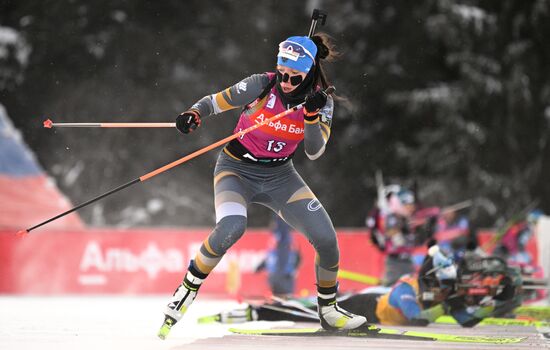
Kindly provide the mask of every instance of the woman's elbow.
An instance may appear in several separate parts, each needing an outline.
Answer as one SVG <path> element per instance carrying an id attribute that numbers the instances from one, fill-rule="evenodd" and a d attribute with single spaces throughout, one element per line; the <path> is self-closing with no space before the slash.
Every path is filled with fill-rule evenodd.
<path id="1" fill-rule="evenodd" d="M 307 156 L 310 160 L 315 160 L 321 157 L 325 150 L 325 146 L 323 145 L 317 152 L 312 154 L 307 151 L 307 149 L 305 152 Z"/>

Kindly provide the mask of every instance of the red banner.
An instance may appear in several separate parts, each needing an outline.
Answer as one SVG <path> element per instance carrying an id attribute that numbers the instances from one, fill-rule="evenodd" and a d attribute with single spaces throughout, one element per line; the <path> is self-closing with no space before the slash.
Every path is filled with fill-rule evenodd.
<path id="1" fill-rule="evenodd" d="M 189 263 L 210 231 L 204 230 L 185 230 L 158 229 L 130 230 L 95 229 L 78 231 L 33 232 L 23 239 L 16 238 L 12 233 L 0 232 L 0 293 L 37 294 L 82 293 L 127 293 L 132 294 L 171 293 L 180 282 Z M 255 268 L 263 261 L 270 246 L 271 234 L 266 230 L 249 230 L 236 245 L 232 247 L 201 288 L 202 293 L 226 293 L 245 296 L 262 296 L 269 293 L 266 272 L 254 273 Z M 382 257 L 371 245 L 365 231 L 340 231 L 338 235 L 341 254 L 341 265 L 343 269 L 380 277 L 382 266 Z M 295 239 L 302 255 L 302 264 L 298 272 L 296 291 L 305 294 L 315 290 L 314 269 L 314 250 L 302 235 L 295 234 Z M 365 284 L 341 280 L 341 290 L 365 288 Z"/>
<path id="2" fill-rule="evenodd" d="M 0 232 L 0 293 L 35 294 L 84 293 L 91 294 L 117 293 L 142 294 L 171 293 L 180 282 L 189 263 L 210 231 L 205 229 L 190 230 L 162 229 L 135 229 L 131 230 L 94 229 L 90 230 L 50 231 L 32 232 L 24 239 L 16 238 L 13 232 Z M 208 278 L 201 289 L 201 293 L 227 294 L 247 297 L 268 295 L 269 291 L 267 272 L 255 273 L 255 269 L 264 259 L 273 242 L 272 234 L 266 230 L 248 230 L 242 238 L 233 246 Z M 367 231 L 339 229 L 340 269 L 379 278 L 383 273 L 383 256 L 370 242 Z M 305 295 L 315 292 L 314 262 L 314 250 L 305 237 L 299 234 L 293 234 L 302 256 L 302 263 L 298 271 L 296 287 L 296 294 Z M 340 291 L 360 290 L 367 285 L 340 278 Z M 533 239 L 528 248 L 536 258 L 536 247 Z M 480 242 L 486 241 L 491 233 L 480 233 Z M 419 248 L 419 255 L 426 249 Z"/>

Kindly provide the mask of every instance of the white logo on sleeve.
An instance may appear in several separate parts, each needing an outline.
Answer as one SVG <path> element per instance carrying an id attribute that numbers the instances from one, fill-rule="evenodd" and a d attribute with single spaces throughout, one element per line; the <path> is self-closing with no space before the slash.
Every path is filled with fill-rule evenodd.
<path id="1" fill-rule="evenodd" d="M 237 93 L 241 94 L 240 93 L 241 91 L 244 92 L 246 92 L 247 88 L 247 83 L 243 81 L 242 81 L 237 84 Z"/>

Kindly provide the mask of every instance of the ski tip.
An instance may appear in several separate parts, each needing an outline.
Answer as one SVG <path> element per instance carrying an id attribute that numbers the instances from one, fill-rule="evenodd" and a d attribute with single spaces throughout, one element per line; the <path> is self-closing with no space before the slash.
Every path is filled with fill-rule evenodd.
<path id="1" fill-rule="evenodd" d="M 165 323 L 165 324 L 162 325 L 157 335 L 160 339 L 165 340 L 168 335 L 170 331 L 170 326 Z"/>
<path id="2" fill-rule="evenodd" d="M 163 324 L 160 329 L 157 335 L 160 339 L 165 340 L 168 335 L 170 331 L 172 326 L 175 324 L 175 320 L 172 318 L 168 316 L 166 316 L 164 320 Z"/>
<path id="3" fill-rule="evenodd" d="M 197 323 L 202 324 L 207 324 L 211 323 L 220 322 L 221 319 L 219 314 L 215 315 L 199 317 L 197 320 Z"/>
<path id="4" fill-rule="evenodd" d="M 22 230 L 18 231 L 15 235 L 16 235 L 16 237 L 20 238 L 24 238 L 28 235 L 28 231 L 26 230 Z"/>
<path id="5" fill-rule="evenodd" d="M 43 122 L 43 127 L 46 128 L 51 128 L 53 127 L 53 123 L 52 120 L 48 119 Z"/>

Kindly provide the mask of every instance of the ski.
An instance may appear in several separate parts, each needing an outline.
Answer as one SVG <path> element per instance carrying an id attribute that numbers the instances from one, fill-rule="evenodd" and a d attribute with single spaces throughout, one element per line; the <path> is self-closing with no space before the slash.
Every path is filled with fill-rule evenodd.
<path id="1" fill-rule="evenodd" d="M 475 336 L 457 335 L 425 332 L 400 330 L 384 328 L 373 327 L 365 330 L 354 330 L 328 331 L 317 328 L 272 329 L 262 329 L 258 330 L 231 328 L 229 329 L 232 333 L 244 335 L 271 336 L 345 336 L 354 337 L 377 338 L 399 340 L 432 341 L 449 342 L 474 343 L 497 344 L 507 344 L 518 343 L 525 339 L 525 337 L 506 337 L 484 336 Z"/>
<path id="2" fill-rule="evenodd" d="M 166 316 L 164 321 L 157 335 L 160 339 L 166 339 L 166 338 L 170 331 L 172 326 L 176 323 L 176 320 L 168 316 Z"/>
<path id="3" fill-rule="evenodd" d="M 550 320 L 550 306 L 521 306 L 514 309 L 513 314 L 520 316 L 525 316 L 533 318 L 537 320 Z"/>
<path id="4" fill-rule="evenodd" d="M 221 322 L 221 316 L 220 314 L 216 314 L 216 315 L 203 316 L 198 318 L 197 321 L 197 323 L 202 324 L 207 324 L 212 323 Z"/>
<path id="5" fill-rule="evenodd" d="M 484 318 L 478 325 L 482 326 L 485 325 L 510 326 L 523 326 L 546 327 L 550 327 L 550 322 L 541 321 L 526 319 L 502 318 Z M 435 323 L 448 324 L 457 324 L 457 321 L 451 316 L 441 316 L 436 319 Z"/>
<path id="6" fill-rule="evenodd" d="M 412 336 L 404 334 L 382 332 L 376 328 L 361 330 L 359 330 L 325 331 L 327 330 L 316 328 L 277 329 L 252 330 L 246 329 L 229 328 L 229 331 L 236 334 L 246 335 L 275 336 L 300 336 L 304 337 L 321 336 L 334 336 L 357 337 L 372 338 L 396 340 L 434 341 L 438 340 L 432 337 L 416 336 Z"/>
<path id="7" fill-rule="evenodd" d="M 312 320 L 312 321 L 319 322 L 319 319 L 317 315 L 312 315 L 312 314 L 289 309 L 284 307 L 280 307 L 275 305 L 266 304 L 258 307 L 261 308 L 277 311 L 286 314 L 300 317 Z M 217 315 L 203 316 L 198 318 L 196 323 L 204 324 L 220 322 L 221 323 L 241 323 L 246 322 L 244 321 L 239 321 L 235 322 L 231 321 L 231 316 L 227 317 L 224 319 L 221 314 L 215 314 Z M 251 321 L 252 321 L 251 317 L 246 321 Z"/>

